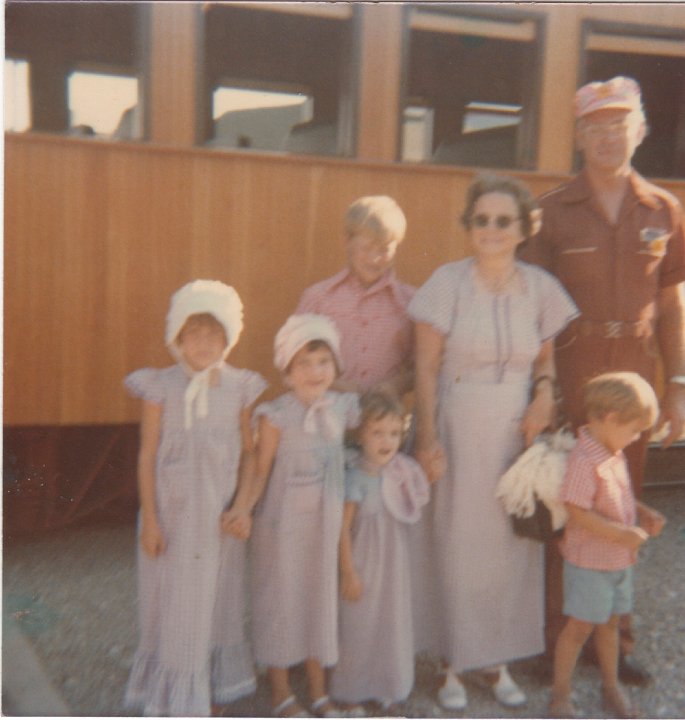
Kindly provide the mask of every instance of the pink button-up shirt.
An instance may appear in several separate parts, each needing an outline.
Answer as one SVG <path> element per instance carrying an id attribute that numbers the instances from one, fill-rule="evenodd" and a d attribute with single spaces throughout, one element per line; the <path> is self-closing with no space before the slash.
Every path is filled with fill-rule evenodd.
<path id="1" fill-rule="evenodd" d="M 351 271 L 347 268 L 334 276 L 305 289 L 295 313 L 311 312 L 326 315 L 334 321 L 341 335 L 341 351 L 344 367 L 341 379 L 357 383 L 363 392 L 379 383 L 388 379 L 413 362 L 413 336 L 412 323 L 406 312 L 407 307 L 415 292 L 415 288 L 399 281 L 391 269 L 370 288 L 365 288 Z"/>
<path id="2" fill-rule="evenodd" d="M 613 454 L 589 434 L 586 427 L 580 427 L 578 434 L 578 442 L 569 455 L 566 473 L 561 490 L 561 499 L 578 507 L 596 512 L 609 520 L 632 526 L 636 524 L 636 508 L 625 457 L 622 451 Z M 569 520 L 561 546 L 562 555 L 569 563 L 582 568 L 610 571 L 626 569 L 637 561 L 637 553 L 618 543 L 610 541 L 592 533 Z"/>

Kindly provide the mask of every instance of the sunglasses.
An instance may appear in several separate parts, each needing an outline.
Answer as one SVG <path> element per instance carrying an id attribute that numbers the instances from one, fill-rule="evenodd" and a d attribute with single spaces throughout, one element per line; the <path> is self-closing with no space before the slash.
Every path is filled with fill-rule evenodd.
<path id="1" fill-rule="evenodd" d="M 520 219 L 520 217 L 505 215 L 497 215 L 492 218 L 496 227 L 503 230 L 509 228 L 512 224 Z M 484 228 L 488 226 L 492 217 L 485 214 L 477 214 L 472 217 L 470 222 L 471 226 L 479 228 Z"/>

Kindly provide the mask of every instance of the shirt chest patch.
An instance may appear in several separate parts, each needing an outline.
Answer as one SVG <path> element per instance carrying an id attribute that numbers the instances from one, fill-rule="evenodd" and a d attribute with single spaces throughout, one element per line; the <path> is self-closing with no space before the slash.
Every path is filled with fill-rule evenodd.
<path id="1" fill-rule="evenodd" d="M 669 238 L 669 233 L 666 229 L 658 227 L 645 227 L 640 230 L 640 247 L 639 254 L 645 254 L 657 257 L 662 257 L 665 255 Z"/>

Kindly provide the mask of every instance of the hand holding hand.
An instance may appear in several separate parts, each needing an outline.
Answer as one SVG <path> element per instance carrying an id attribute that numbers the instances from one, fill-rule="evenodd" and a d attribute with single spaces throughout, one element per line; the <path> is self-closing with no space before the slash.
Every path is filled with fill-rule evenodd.
<path id="1" fill-rule="evenodd" d="M 247 512 L 234 509 L 231 509 L 222 513 L 220 523 L 221 531 L 225 534 L 231 535 L 240 540 L 247 540 L 251 534 L 252 524 L 252 516 Z"/>
<path id="2" fill-rule="evenodd" d="M 424 471 L 428 480 L 431 484 L 444 475 L 447 469 L 447 462 L 444 450 L 441 444 L 436 440 L 433 444 L 426 448 L 417 448 L 414 452 L 415 458 Z"/>
<path id="3" fill-rule="evenodd" d="M 142 548 L 147 555 L 152 558 L 156 558 L 164 552 L 166 548 L 166 541 L 156 520 L 152 521 L 143 522 L 140 537 L 140 543 Z"/>
<path id="4" fill-rule="evenodd" d="M 343 572 L 341 578 L 341 594 L 344 599 L 350 602 L 358 601 L 362 597 L 363 587 L 362 583 L 356 572 L 352 571 L 353 572 Z"/>

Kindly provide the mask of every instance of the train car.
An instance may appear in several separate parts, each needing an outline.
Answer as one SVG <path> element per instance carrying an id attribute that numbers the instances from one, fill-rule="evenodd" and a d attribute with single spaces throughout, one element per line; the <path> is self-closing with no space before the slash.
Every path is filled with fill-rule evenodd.
<path id="1" fill-rule="evenodd" d="M 379 2 L 10 2 L 5 5 L 6 49 L 4 384 L 6 533 L 59 526 L 105 508 L 134 505 L 137 404 L 122 389 L 122 377 L 134 368 L 171 362 L 162 342 L 165 312 L 171 292 L 198 276 L 233 284 L 246 304 L 246 330 L 230 361 L 260 371 L 278 386 L 272 363 L 272 338 L 306 286 L 337 271 L 345 261 L 340 221 L 349 202 L 363 194 L 392 194 L 407 213 L 408 231 L 397 262 L 404 280 L 420 285 L 438 264 L 469 253 L 458 222 L 465 190 L 475 172 L 490 168 L 520 177 L 538 194 L 560 183 L 578 168 L 573 145 L 572 97 L 579 84 L 624 73 L 641 83 L 651 131 L 635 157 L 636 168 L 685 201 L 685 4 Z"/>

